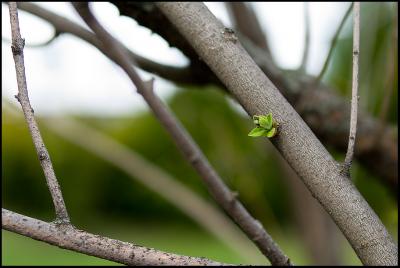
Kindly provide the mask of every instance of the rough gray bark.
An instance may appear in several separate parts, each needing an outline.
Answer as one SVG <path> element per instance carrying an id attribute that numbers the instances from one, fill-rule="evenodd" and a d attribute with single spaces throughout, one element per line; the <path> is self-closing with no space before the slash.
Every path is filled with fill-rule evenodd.
<path id="1" fill-rule="evenodd" d="M 105 259 L 132 266 L 141 265 L 149 266 L 154 265 L 182 265 L 221 266 L 225 264 L 206 259 L 201 257 L 199 258 L 168 253 L 145 247 L 140 246 L 126 242 L 124 242 L 93 234 L 77 229 L 70 224 L 49 223 L 22 215 L 2 208 L 2 228 L 9 231 L 16 233 L 66 249 Z"/>
<path id="2" fill-rule="evenodd" d="M 12 44 L 11 48 L 15 64 L 17 82 L 18 86 L 18 95 L 15 96 L 21 105 L 24 115 L 26 121 L 42 168 L 45 176 L 49 191 L 50 191 L 53 203 L 55 208 L 57 220 L 64 222 L 68 222 L 70 221 L 61 191 L 51 161 L 50 156 L 44 143 L 34 116 L 34 111 L 30 104 L 25 74 L 24 57 L 23 48 L 24 50 L 25 40 L 21 38 L 16 2 L 10 2 L 9 5 L 10 20 L 12 36 Z"/>
<path id="3" fill-rule="evenodd" d="M 346 151 L 348 132 L 349 109 L 348 101 L 336 94 L 334 90 L 319 82 L 316 78 L 298 73 L 294 76 L 290 75 L 277 67 L 266 51 L 254 45 L 252 41 L 244 43 L 245 39 L 239 36 L 245 47 L 256 62 L 294 107 L 322 142 L 343 151 Z M 397 128 L 387 124 L 382 125 L 378 120 L 360 112 L 358 123 L 357 145 L 355 149 L 355 157 L 368 169 L 372 171 L 389 186 L 389 189 L 397 194 L 398 153 L 397 148 Z M 132 61 L 137 63 L 140 68 L 177 83 L 201 85 L 211 83 L 220 85 L 220 81 L 214 75 L 210 75 L 210 70 L 200 70 L 191 65 L 184 67 L 174 67 L 160 64 L 137 55 L 131 51 L 127 50 Z M 18 7 L 47 21 L 53 25 L 58 32 L 71 34 L 93 45 L 104 53 L 108 51 L 101 48 L 101 43 L 92 32 L 69 20 L 34 4 L 25 2 L 19 2 Z M 133 5 L 133 2 L 114 2 L 122 13 L 129 15 L 129 5 Z M 153 15 L 152 20 L 157 20 L 158 24 L 166 26 L 163 20 Z M 370 137 L 381 137 L 378 141 Z M 170 41 L 167 37 L 162 35 L 166 41 Z M 199 61 L 197 57 L 190 61 Z M 134 18 L 141 24 L 140 19 Z"/>
<path id="4" fill-rule="evenodd" d="M 340 167 L 293 108 L 265 75 L 243 48 L 232 33 L 225 28 L 202 3 L 160 2 L 156 4 L 179 31 L 191 44 L 198 54 L 208 65 L 240 103 L 249 115 L 272 113 L 280 125 L 278 135 L 270 140 L 304 182 L 312 194 L 322 205 L 331 216 L 348 240 L 362 262 L 367 265 L 397 265 L 398 256 L 397 247 L 392 238 L 378 217 L 348 178 L 341 175 Z"/>
<path id="5" fill-rule="evenodd" d="M 351 111 L 350 124 L 350 128 L 348 146 L 344 163 L 348 173 L 350 168 L 353 160 L 354 150 L 356 135 L 357 128 L 358 108 L 358 86 L 359 74 L 358 76 L 359 68 L 359 63 L 360 41 L 360 2 L 355 2 L 353 6 L 353 51 L 352 56 L 353 54 L 352 88 Z"/>
<path id="6" fill-rule="evenodd" d="M 226 211 L 250 239 L 257 245 L 260 250 L 270 261 L 274 265 L 291 265 L 291 261 L 282 251 L 272 238 L 263 227 L 260 222 L 253 218 L 250 214 L 237 198 L 237 194 L 233 193 L 219 176 L 190 135 L 170 111 L 153 92 L 153 79 L 148 82 L 144 82 L 133 68 L 127 54 L 119 44 L 100 24 L 90 11 L 88 3 L 80 2 L 73 4 L 76 10 L 81 17 L 108 49 L 113 61 L 117 63 L 126 73 L 136 88 L 138 93 L 142 95 L 156 117 L 169 133 L 187 161 L 193 166 L 203 180 L 209 191 L 218 204 Z"/>

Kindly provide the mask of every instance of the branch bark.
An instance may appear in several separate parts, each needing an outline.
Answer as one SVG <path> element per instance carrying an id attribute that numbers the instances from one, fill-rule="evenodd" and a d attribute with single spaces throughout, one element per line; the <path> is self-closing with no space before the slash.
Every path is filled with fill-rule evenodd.
<path id="1" fill-rule="evenodd" d="M 320 139 L 324 142 L 342 151 L 346 151 L 348 133 L 349 109 L 348 101 L 337 95 L 333 89 L 323 84 L 314 77 L 298 73 L 293 75 L 289 72 L 279 69 L 265 51 L 252 43 L 253 42 L 245 37 L 239 36 L 245 48 L 263 71 L 279 89 Z M 368 169 L 379 176 L 392 192 L 397 195 L 398 173 L 397 127 L 386 124 L 381 126 L 380 121 L 360 111 L 358 123 L 358 133 L 357 146 L 355 150 L 355 157 Z M 213 75 L 210 70 L 200 70 L 191 66 L 179 68 L 160 64 L 139 56 L 128 50 L 129 56 L 142 69 L 178 83 L 201 84 L 214 83 L 221 84 L 218 78 Z M 19 1 L 18 7 L 47 21 L 60 31 L 72 34 L 93 45 L 104 53 L 108 51 L 101 48 L 101 44 L 97 39 L 94 34 L 73 22 L 34 4 Z M 158 17 L 154 17 L 159 25 L 165 25 L 164 21 Z M 132 8 L 120 12 L 130 16 Z M 381 137 L 377 141 L 371 137 Z M 121 10 L 126 7 L 118 5 Z M 197 57 L 190 61 L 198 61 Z M 168 43 L 168 38 L 162 35 Z"/>
<path id="2" fill-rule="evenodd" d="M 358 106 L 358 98 L 359 100 L 358 91 L 358 82 L 359 78 L 358 76 L 359 66 L 360 32 L 360 2 L 355 2 L 353 6 L 353 61 L 352 84 L 351 114 L 350 121 L 350 128 L 348 146 L 344 163 L 344 167 L 348 174 L 353 160 L 354 150 L 356 135 L 357 128 Z"/>
<path id="3" fill-rule="evenodd" d="M 240 255 L 255 263 L 255 260 L 261 260 L 262 255 L 254 251 L 254 247 L 244 234 L 236 227 L 226 215 L 209 202 L 205 200 L 178 180 L 172 177 L 167 172 L 153 164 L 131 149 L 108 136 L 90 127 L 70 118 L 46 118 L 44 122 L 45 126 L 73 144 L 77 145 L 126 172 L 133 179 L 138 181 L 146 187 L 158 194 L 210 233 L 219 239 L 226 245 Z"/>
<path id="4" fill-rule="evenodd" d="M 131 266 L 142 265 L 150 266 L 153 265 L 181 265 L 222 266 L 227 264 L 214 261 L 204 258 L 200 258 L 185 256 L 159 251 L 151 248 L 143 247 L 133 244 L 93 234 L 77 229 L 69 224 L 48 223 L 37 219 L 31 218 L 2 208 L 2 228 L 9 231 L 57 246 L 61 248 L 70 250 Z"/>
<path id="5" fill-rule="evenodd" d="M 24 58 L 23 48 L 24 50 L 25 40 L 21 38 L 16 2 L 10 2 L 9 5 L 10 20 L 12 36 L 12 45 L 11 47 L 15 64 L 17 82 L 18 86 L 18 95 L 15 96 L 21 105 L 36 151 L 46 179 L 47 185 L 51 194 L 56 213 L 57 221 L 68 222 L 70 221 L 59 184 L 56 177 L 48 151 L 44 143 L 34 116 L 34 111 L 30 103 L 28 93 L 25 73 Z"/>
<path id="6" fill-rule="evenodd" d="M 260 69 L 233 36 L 226 36 L 223 26 L 202 3 L 159 2 L 155 3 L 180 32 L 191 44 L 198 54 L 238 100 L 249 115 L 264 114 L 272 113 L 280 125 L 278 135 L 270 140 L 304 182 L 312 194 L 322 205 L 331 216 L 348 240 L 362 262 L 367 265 L 397 265 L 397 247 L 393 240 L 380 220 L 348 178 L 341 175 L 340 168 L 338 164 L 327 151 L 301 118 Z"/>
<path id="7" fill-rule="evenodd" d="M 270 55 L 256 45 L 249 39 L 244 36 L 248 40 L 243 45 L 262 70 L 278 88 L 322 141 L 344 152 L 346 151 L 348 134 L 348 124 L 350 116 L 350 106 L 348 100 L 338 95 L 335 90 L 318 81 L 316 84 L 316 78 L 299 72 L 292 72 L 281 69 L 275 64 Z M 376 143 L 372 138 L 378 131 L 380 125 L 378 120 L 365 113 L 359 113 L 358 136 L 355 157 L 368 169 L 379 176 L 388 185 L 390 190 L 397 195 L 398 171 L 397 127 L 387 124 L 383 128 L 382 138 Z M 129 2 L 111 2 L 119 8 L 121 14 L 133 18 L 141 25 L 157 33 L 167 41 L 171 46 L 175 46 L 187 55 L 193 55 L 189 58 L 191 62 L 199 61 L 198 54 L 185 53 L 184 37 L 171 26 L 167 19 L 158 12 L 155 7 L 151 7 L 152 3 L 147 2 L 146 6 L 153 11 L 147 12 L 142 5 Z M 199 78 L 208 79 L 213 76 L 208 73 L 212 72 L 206 65 L 207 69 L 193 69 L 193 73 L 197 73 Z M 163 31 L 158 31 L 157 25 L 163 25 Z M 239 40 L 244 41 L 241 34 Z M 214 81 L 219 79 L 213 77 Z M 190 68 L 195 64 L 191 63 Z"/>
<path id="8" fill-rule="evenodd" d="M 230 190 L 212 167 L 197 145 L 184 128 L 174 116 L 153 92 L 153 79 L 149 82 L 143 82 L 132 66 L 126 54 L 119 44 L 99 23 L 90 11 L 87 3 L 73 3 L 76 10 L 89 27 L 93 30 L 104 45 L 108 48 L 113 59 L 127 74 L 136 87 L 139 94 L 141 94 L 152 110 L 157 118 L 171 135 L 174 141 L 185 157 L 192 165 L 202 178 L 207 186 L 209 191 L 220 206 L 228 213 L 247 235 L 259 248 L 264 255 L 270 260 L 272 265 L 292 265 L 289 259 L 285 255 L 258 221 L 253 218 L 239 201 L 234 193 Z"/>

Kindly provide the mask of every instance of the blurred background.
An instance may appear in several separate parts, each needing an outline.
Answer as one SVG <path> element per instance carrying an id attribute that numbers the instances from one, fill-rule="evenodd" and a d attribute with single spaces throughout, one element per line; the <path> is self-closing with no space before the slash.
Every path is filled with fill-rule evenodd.
<path id="1" fill-rule="evenodd" d="M 261 264 L 269 263 L 215 205 L 199 177 L 181 155 L 168 135 L 153 116 L 124 73 L 95 48 L 71 35 L 63 33 L 47 46 L 36 48 L 26 47 L 24 52 L 29 95 L 56 172 L 72 222 L 80 229 L 145 246 L 186 255 L 201 256 L 228 263 Z M 270 234 L 295 264 L 361 264 L 346 239 L 267 139 L 251 139 L 247 135 L 254 125 L 241 107 L 217 86 L 184 86 L 156 77 L 155 91 L 168 105 L 188 130 L 218 172 L 255 218 L 259 219 Z M 14 65 L 10 48 L 10 28 L 7 4 L 2 5 L 2 207 L 28 216 L 50 221 L 54 218 L 53 205 L 25 122 L 19 107 L 13 96 L 17 93 Z M 279 67 L 286 70 L 298 70 L 304 49 L 306 8 L 310 29 L 309 59 L 304 70 L 308 75 L 318 75 L 327 56 L 331 40 L 350 3 L 298 3 L 259 3 L 251 3 L 268 38 L 268 45 Z M 363 111 L 397 128 L 397 3 L 361 3 L 360 106 Z M 93 11 L 109 31 L 135 53 L 161 63 L 182 67 L 189 62 L 178 49 L 172 48 L 160 37 L 128 17 L 120 16 L 117 7 L 108 3 L 93 3 Z M 2 265 L 9 265 L 118 265 L 111 262 L 61 249 L 2 230 Z M 397 241 L 398 227 L 398 211 L 396 191 L 356 161 L 352 168 L 352 176 L 356 186 Z M 352 16 L 350 15 L 341 31 L 323 82 L 350 101 L 351 91 Z M 54 31 L 51 25 L 26 12 L 20 11 L 20 27 L 27 44 L 40 44 L 52 37 Z M 43 7 L 86 27 L 68 3 L 37 3 Z M 205 4 L 226 26 L 233 26 L 224 3 L 214 2 Z M 324 144 L 336 159 L 344 159 L 344 152 Z M 143 79 L 154 75 L 140 70 Z"/>

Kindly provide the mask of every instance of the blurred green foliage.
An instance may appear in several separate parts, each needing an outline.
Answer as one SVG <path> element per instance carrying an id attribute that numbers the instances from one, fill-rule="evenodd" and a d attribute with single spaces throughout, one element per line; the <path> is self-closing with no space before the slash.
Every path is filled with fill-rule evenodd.
<path id="1" fill-rule="evenodd" d="M 397 23 L 397 3 L 393 2 L 366 2 L 361 4 L 361 25 L 359 67 L 359 84 L 360 106 L 369 113 L 378 117 L 380 113 L 384 96 L 391 92 L 392 96 L 390 99 L 387 120 L 393 124 L 397 124 L 398 114 L 398 47 L 397 34 L 398 30 Z M 352 76 L 352 17 L 350 16 L 346 23 L 342 33 L 339 37 L 326 78 L 327 82 L 332 85 L 343 95 L 351 98 Z"/>
<path id="2" fill-rule="evenodd" d="M 121 171 L 93 155 L 64 140 L 41 125 L 39 121 L 43 137 L 52 159 L 72 221 L 79 228 L 163 250 L 208 257 L 223 261 L 241 263 L 241 259 L 209 235 L 174 207 Z M 289 190 L 275 149 L 267 139 L 253 139 L 247 136 L 254 124 L 251 119 L 238 113 L 222 92 L 213 88 L 188 88 L 176 93 L 167 103 L 194 138 L 223 179 L 234 190 L 239 192 L 239 198 L 254 216 L 259 219 L 296 264 L 306 264 L 311 262 L 297 233 Z M 2 111 L 2 207 L 33 217 L 49 221 L 54 217 L 53 206 L 25 121 Z M 387 85 L 393 90 L 388 116 L 390 122 L 397 125 L 397 42 L 393 51 L 393 21 L 395 13 L 391 4 L 362 3 L 362 27 L 360 57 L 360 101 L 366 111 L 378 116 Z M 118 140 L 165 170 L 206 199 L 211 199 L 201 180 L 181 155 L 168 135 L 151 113 L 144 112 L 131 117 L 119 118 L 89 118 L 79 117 L 78 119 Z M 351 171 L 357 187 L 396 238 L 398 224 L 397 201 L 390 191 L 364 168 L 356 163 Z M 351 22 L 349 26 L 337 44 L 327 76 L 327 82 L 337 88 L 342 95 L 351 96 Z M 3 231 L 3 264 L 29 264 L 39 251 L 31 251 L 38 243 Z M 90 264 L 108 264 L 76 253 L 66 253 L 49 263 L 37 260 L 39 264 Z M 347 245 L 345 254 L 347 263 L 359 263 Z M 394 65 L 393 78 L 387 75 L 390 67 L 389 58 L 393 59 Z M 173 241 L 169 235 L 179 233 L 182 241 Z M 25 262 L 20 257 L 19 250 L 29 253 Z M 343 153 L 333 151 L 334 156 L 339 159 Z M 59 250 L 53 247 L 49 252 Z"/>

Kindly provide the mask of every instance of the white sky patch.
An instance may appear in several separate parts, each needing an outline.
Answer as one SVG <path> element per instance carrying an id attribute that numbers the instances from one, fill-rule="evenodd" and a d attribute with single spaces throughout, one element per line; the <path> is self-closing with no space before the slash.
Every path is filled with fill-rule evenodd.
<path id="1" fill-rule="evenodd" d="M 29 95 L 36 114 L 88 114 L 101 116 L 130 115 L 138 111 L 147 110 L 147 106 L 124 72 L 94 47 L 68 34 L 63 34 L 45 48 L 25 48 L 25 61 Z M 279 65 L 284 68 L 294 69 L 299 66 L 303 52 L 304 40 L 304 24 L 303 3 L 269 3 L 254 2 L 253 5 L 263 28 L 266 32 L 273 55 Z M 93 3 L 93 11 L 105 28 L 134 52 L 155 61 L 176 66 L 184 66 L 189 62 L 179 50 L 169 47 L 166 41 L 146 28 L 140 26 L 132 19 L 119 15 L 118 9 L 110 3 Z M 309 63 L 306 69 L 312 74 L 318 73 L 325 59 L 332 36 L 349 3 L 326 3 L 310 3 L 311 42 Z M 20 11 L 20 24 L 22 36 L 26 39 L 26 43 L 35 44 L 44 42 L 50 38 L 54 31 L 51 25 L 33 15 Z M 2 41 L 2 97 L 16 103 L 14 96 L 17 92 L 14 64 L 9 43 Z M 46 3 L 37 4 L 67 18 L 87 28 L 69 3 Z M 155 91 L 164 101 L 176 90 L 176 86 L 165 80 L 157 78 L 155 84 Z M 231 26 L 228 14 L 222 2 L 206 2 L 207 7 L 227 26 Z M 2 4 L 2 36 L 11 40 L 8 9 L 7 5 Z M 143 79 L 149 79 L 151 74 L 139 71 Z"/>

